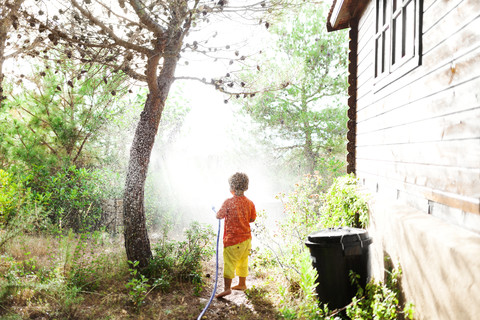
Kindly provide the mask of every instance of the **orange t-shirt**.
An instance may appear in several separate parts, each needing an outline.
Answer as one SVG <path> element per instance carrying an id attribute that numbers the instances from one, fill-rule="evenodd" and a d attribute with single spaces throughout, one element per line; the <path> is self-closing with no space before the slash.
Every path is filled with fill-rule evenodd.
<path id="1" fill-rule="evenodd" d="M 225 218 L 224 227 L 224 235 L 223 239 L 224 247 L 226 247 L 240 243 L 251 238 L 250 222 L 254 222 L 256 218 L 256 211 L 253 202 L 244 196 L 240 196 L 234 195 L 234 197 L 227 199 L 223 204 L 217 214 L 217 218 L 221 219 Z"/>

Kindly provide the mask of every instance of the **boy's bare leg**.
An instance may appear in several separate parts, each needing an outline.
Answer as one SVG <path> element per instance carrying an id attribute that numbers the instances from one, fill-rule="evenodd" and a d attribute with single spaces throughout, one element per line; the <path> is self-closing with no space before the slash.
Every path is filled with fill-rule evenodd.
<path id="1" fill-rule="evenodd" d="M 247 289 L 246 282 L 246 277 L 239 277 L 239 281 L 238 285 L 235 286 L 231 288 L 234 290 L 242 290 L 242 291 Z"/>
<path id="2" fill-rule="evenodd" d="M 215 296 L 217 298 L 221 298 L 227 295 L 231 294 L 231 287 L 232 279 L 224 278 L 224 291 L 220 293 Z"/>

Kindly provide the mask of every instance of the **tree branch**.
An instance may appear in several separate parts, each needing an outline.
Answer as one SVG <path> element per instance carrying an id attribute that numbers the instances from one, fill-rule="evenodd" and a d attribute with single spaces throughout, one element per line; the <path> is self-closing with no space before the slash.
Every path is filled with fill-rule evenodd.
<path id="1" fill-rule="evenodd" d="M 120 15 L 115 12 L 109 7 L 105 5 L 105 4 L 98 0 L 95 1 L 95 2 L 102 6 L 107 11 L 115 16 L 120 19 L 123 20 L 127 21 L 128 23 L 133 25 L 140 26 L 140 24 L 132 20 L 127 18 L 127 17 Z M 122 0 L 118 0 L 120 1 Z"/>
<path id="2" fill-rule="evenodd" d="M 77 163 L 76 162 L 86 142 L 89 138 L 91 135 L 91 133 L 88 133 L 84 138 L 79 148 L 78 149 L 74 158 L 72 161 L 73 163 Z"/>
<path id="3" fill-rule="evenodd" d="M 24 48 L 22 48 L 5 56 L 4 57 L 5 60 L 11 58 L 12 58 L 21 54 L 32 49 L 38 45 L 42 41 L 38 36 L 30 45 Z"/>
<path id="4" fill-rule="evenodd" d="M 145 11 L 145 6 L 138 0 L 129 0 L 130 5 L 132 6 L 138 16 L 140 20 L 147 28 L 149 30 L 154 33 L 156 37 L 164 37 L 166 30 L 161 26 L 154 21 Z"/>
<path id="5" fill-rule="evenodd" d="M 71 0 L 72 5 L 80 11 L 82 15 L 86 18 L 91 22 L 100 28 L 116 42 L 119 45 L 125 48 L 133 50 L 142 53 L 147 54 L 151 54 L 151 50 L 145 47 L 133 44 L 133 43 L 126 41 L 117 36 L 113 31 L 113 30 L 108 27 L 102 22 L 98 19 L 89 11 L 80 6 L 76 0 Z M 89 43 L 88 46 L 92 46 Z"/>
<path id="6" fill-rule="evenodd" d="M 202 83 L 207 85 L 211 85 L 213 86 L 216 84 L 213 82 L 209 82 L 205 79 L 203 77 L 202 79 L 195 77 L 183 76 L 179 76 L 181 77 L 175 77 L 175 80 L 189 80 L 198 81 Z"/>
<path id="7" fill-rule="evenodd" d="M 302 144 L 298 144 L 296 145 L 289 146 L 283 147 L 279 147 L 273 148 L 276 150 L 288 150 L 298 148 L 302 148 L 305 146 Z"/>

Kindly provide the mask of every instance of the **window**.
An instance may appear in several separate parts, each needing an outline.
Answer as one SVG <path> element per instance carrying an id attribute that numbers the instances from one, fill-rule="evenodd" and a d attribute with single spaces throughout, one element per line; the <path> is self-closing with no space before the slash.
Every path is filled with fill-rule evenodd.
<path id="1" fill-rule="evenodd" d="M 375 40 L 375 77 L 377 80 L 385 78 L 391 74 L 396 73 L 398 77 L 421 64 L 421 30 L 420 7 L 422 0 L 376 0 L 376 17 Z"/>

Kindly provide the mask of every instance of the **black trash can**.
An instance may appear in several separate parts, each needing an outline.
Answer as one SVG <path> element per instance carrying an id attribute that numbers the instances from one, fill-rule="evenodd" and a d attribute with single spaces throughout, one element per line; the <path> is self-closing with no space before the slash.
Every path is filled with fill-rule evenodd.
<path id="1" fill-rule="evenodd" d="M 317 271 L 318 275 L 316 291 L 320 302 L 328 305 L 330 310 L 341 308 L 350 303 L 357 291 L 357 286 L 351 284 L 349 273 L 351 270 L 360 276 L 359 283 L 363 288 L 370 279 L 369 260 L 369 247 L 372 241 L 366 230 L 362 229 L 346 227 L 331 228 L 318 231 L 309 235 L 305 244 L 310 250 L 313 266 Z"/>

